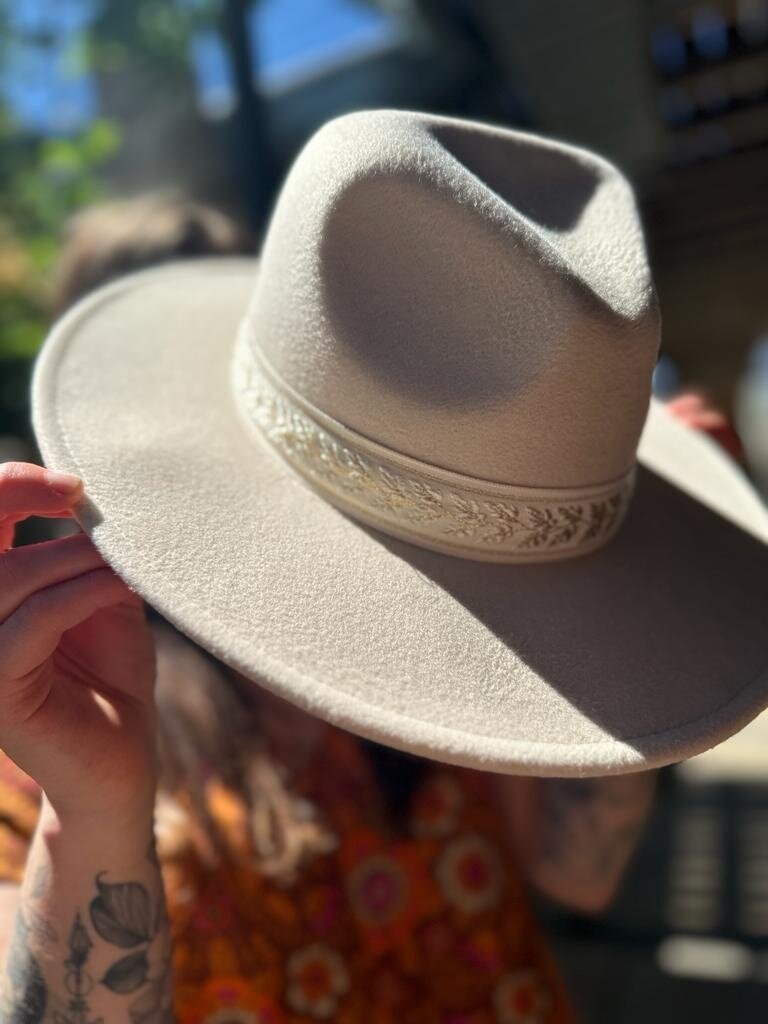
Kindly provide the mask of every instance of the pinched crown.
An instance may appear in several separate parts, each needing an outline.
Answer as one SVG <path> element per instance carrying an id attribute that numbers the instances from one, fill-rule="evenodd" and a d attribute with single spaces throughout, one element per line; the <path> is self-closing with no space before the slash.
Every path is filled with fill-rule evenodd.
<path id="1" fill-rule="evenodd" d="M 493 486 L 568 492 L 626 486 L 648 405 L 650 378 L 658 347 L 658 313 L 631 187 L 614 167 L 589 152 L 523 133 L 463 121 L 406 112 L 378 111 L 347 115 L 323 127 L 301 152 L 282 190 L 263 248 L 257 288 L 240 341 L 274 386 L 296 395 L 303 407 L 387 453 L 419 464 L 419 472 L 455 474 Z"/>

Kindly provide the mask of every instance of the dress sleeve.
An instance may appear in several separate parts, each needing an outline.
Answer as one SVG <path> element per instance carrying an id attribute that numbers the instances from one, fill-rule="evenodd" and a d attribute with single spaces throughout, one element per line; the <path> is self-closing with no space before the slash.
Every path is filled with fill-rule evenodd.
<path id="1" fill-rule="evenodd" d="M 37 784 L 0 751 L 0 882 L 22 882 L 28 850 L 40 812 L 41 792 Z"/>

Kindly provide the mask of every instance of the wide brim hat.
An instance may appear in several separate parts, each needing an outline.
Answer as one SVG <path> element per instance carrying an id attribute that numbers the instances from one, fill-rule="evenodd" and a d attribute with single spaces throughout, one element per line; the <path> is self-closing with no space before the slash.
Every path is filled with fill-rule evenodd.
<path id="1" fill-rule="evenodd" d="M 54 327 L 39 358 L 33 386 L 34 425 L 46 464 L 81 475 L 86 487 L 77 518 L 114 569 L 169 621 L 224 662 L 296 706 L 359 735 L 440 761 L 505 773 L 567 776 L 624 773 L 678 761 L 714 745 L 752 719 L 768 702 L 766 511 L 740 469 L 711 440 L 676 422 L 648 394 L 658 339 L 658 318 L 630 190 L 613 167 L 583 150 L 484 125 L 389 111 L 358 114 L 330 123 L 303 151 L 282 191 L 260 260 L 197 260 L 131 275 L 84 299 Z"/>

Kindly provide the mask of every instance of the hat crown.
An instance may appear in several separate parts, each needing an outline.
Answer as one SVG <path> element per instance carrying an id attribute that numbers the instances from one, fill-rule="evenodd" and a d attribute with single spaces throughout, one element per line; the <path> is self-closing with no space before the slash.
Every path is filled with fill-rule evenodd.
<path id="1" fill-rule="evenodd" d="M 489 481 L 541 488 L 580 487 L 614 480 L 631 468 L 648 405 L 651 373 L 658 348 L 659 318 L 631 187 L 614 167 L 588 152 L 518 132 L 423 114 L 379 111 L 348 115 L 329 123 L 309 141 L 290 172 L 273 215 L 263 249 L 257 289 L 244 326 L 248 342 L 277 377 L 311 406 L 371 441 L 426 464 Z"/>

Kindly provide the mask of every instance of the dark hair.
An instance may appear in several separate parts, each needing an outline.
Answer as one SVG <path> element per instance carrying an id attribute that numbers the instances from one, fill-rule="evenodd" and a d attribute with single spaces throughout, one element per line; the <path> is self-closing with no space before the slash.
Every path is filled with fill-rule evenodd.
<path id="1" fill-rule="evenodd" d="M 384 799 L 385 806 L 394 827 L 402 825 L 408 811 L 413 794 L 424 775 L 426 766 L 424 759 L 362 738 L 359 742 L 374 770 L 376 780 Z"/>
<path id="2" fill-rule="evenodd" d="M 264 873 L 287 880 L 306 859 L 330 848 L 332 837 L 319 815 L 292 794 L 281 767 L 269 757 L 259 725 L 253 686 L 183 636 L 149 608 L 148 613 L 159 653 L 156 692 L 158 715 L 159 796 L 190 816 L 195 827 L 181 829 L 179 842 L 198 842 L 204 856 L 213 862 L 224 854 L 224 846 L 207 802 L 206 785 L 213 773 L 243 800 L 258 866 Z M 72 220 L 60 257 L 53 304 L 56 315 L 92 289 L 126 273 L 175 259 L 252 252 L 251 236 L 225 214 L 181 197 L 146 196 L 92 207 Z M 399 824 L 423 767 L 422 761 L 361 740 L 378 779 L 395 828 Z"/>
<path id="3" fill-rule="evenodd" d="M 331 848 L 334 839 L 317 811 L 293 793 L 282 767 L 268 755 L 260 728 L 255 684 L 247 682 L 150 611 L 158 655 L 156 694 L 158 718 L 160 790 L 166 797 L 182 799 L 195 824 L 194 833 L 205 844 L 204 856 L 214 862 L 223 855 L 222 840 L 206 802 L 206 782 L 213 773 L 242 800 L 247 811 L 250 834 L 258 868 L 264 873 L 287 881 L 308 859 Z M 410 799 L 425 770 L 424 760 L 366 740 L 359 740 L 379 785 L 391 829 L 396 832 L 403 827 Z"/>

